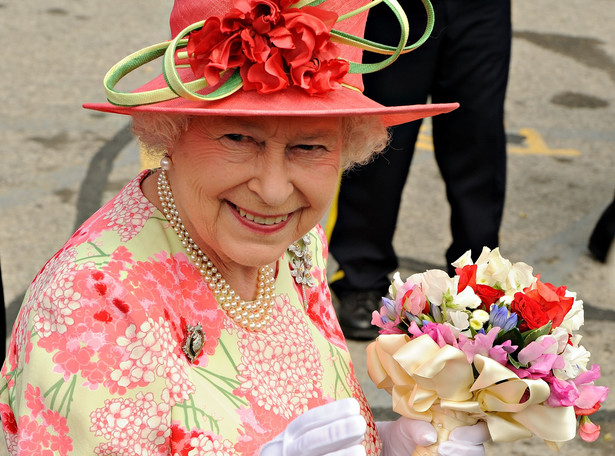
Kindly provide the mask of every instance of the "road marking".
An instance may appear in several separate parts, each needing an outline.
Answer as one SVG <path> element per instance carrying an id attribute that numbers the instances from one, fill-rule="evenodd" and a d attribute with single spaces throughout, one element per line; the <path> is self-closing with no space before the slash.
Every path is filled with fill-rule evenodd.
<path id="1" fill-rule="evenodd" d="M 538 155 L 561 156 L 579 156 L 581 152 L 575 149 L 553 149 L 549 148 L 545 141 L 537 130 L 530 128 L 521 128 L 516 135 L 522 138 L 521 144 L 508 144 L 507 149 L 508 153 L 522 155 Z M 417 138 L 416 148 L 428 151 L 433 151 L 433 143 L 431 133 L 428 128 L 422 125 Z"/>
<path id="2" fill-rule="evenodd" d="M 524 139 L 525 146 L 509 145 L 508 144 L 507 149 L 509 153 L 524 155 L 539 155 L 562 156 L 578 156 L 581 154 L 579 150 L 573 149 L 550 149 L 538 131 L 530 128 L 524 128 L 519 130 L 519 133 Z"/>

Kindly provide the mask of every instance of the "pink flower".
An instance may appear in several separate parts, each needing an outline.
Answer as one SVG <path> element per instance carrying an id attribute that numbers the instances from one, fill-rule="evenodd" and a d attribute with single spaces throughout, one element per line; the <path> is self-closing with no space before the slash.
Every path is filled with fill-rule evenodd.
<path id="1" fill-rule="evenodd" d="M 549 336 L 544 336 L 530 343 L 519 352 L 518 357 L 519 362 L 528 367 L 518 369 L 511 366 L 511 369 L 521 378 L 539 379 L 551 374 L 552 369 L 559 369 L 563 368 L 565 364 L 564 360 L 560 355 L 556 354 L 557 348 L 557 340 Z"/>
<path id="2" fill-rule="evenodd" d="M 600 434 L 600 426 L 593 423 L 587 416 L 583 416 L 580 421 L 580 425 L 578 431 L 580 436 L 584 441 L 591 442 L 597 440 Z"/>
<path id="3" fill-rule="evenodd" d="M 573 406 L 579 395 L 578 391 L 573 383 L 559 379 L 553 376 L 548 376 L 543 379 L 549 383 L 551 393 L 547 400 L 547 404 L 553 407 L 564 407 Z"/>
<path id="4" fill-rule="evenodd" d="M 451 327 L 447 325 L 428 322 L 420 328 L 418 326 L 414 321 L 412 321 L 408 330 L 409 333 L 415 338 L 425 334 L 429 335 L 440 347 L 444 347 L 446 345 L 450 345 L 459 349 L 456 337 Z"/>
<path id="5" fill-rule="evenodd" d="M 382 299 L 382 305 L 379 311 L 373 311 L 371 323 L 381 328 L 380 334 L 397 334 L 404 332 L 396 326 L 401 322 L 400 314 L 402 310 L 400 305 L 396 302 L 384 297 Z"/>
<path id="6" fill-rule="evenodd" d="M 600 366 L 595 364 L 587 371 L 582 373 L 571 381 L 577 386 L 579 396 L 574 405 L 576 415 L 588 415 L 594 412 L 600 408 L 601 403 L 605 401 L 610 389 L 604 386 L 596 386 L 593 381 L 600 378 Z"/>
<path id="7" fill-rule="evenodd" d="M 494 327 L 486 334 L 477 333 L 472 340 L 463 334 L 459 334 L 459 347 L 465 354 L 468 362 L 473 363 L 475 355 L 479 354 L 493 359 L 505 366 L 508 360 L 508 354 L 514 352 L 517 347 L 512 345 L 509 339 L 502 344 L 494 346 L 493 344 L 497 336 L 500 329 L 499 327 Z"/>

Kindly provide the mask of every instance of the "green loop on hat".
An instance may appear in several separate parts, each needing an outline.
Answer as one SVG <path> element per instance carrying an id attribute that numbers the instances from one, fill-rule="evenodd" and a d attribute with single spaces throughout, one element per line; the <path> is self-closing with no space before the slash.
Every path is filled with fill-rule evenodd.
<path id="1" fill-rule="evenodd" d="M 344 44 L 360 48 L 367 51 L 382 54 L 390 54 L 390 57 L 380 62 L 368 64 L 354 62 L 350 62 L 350 73 L 359 73 L 363 74 L 379 71 L 392 63 L 398 58 L 400 54 L 410 52 L 421 46 L 428 38 L 433 30 L 435 19 L 435 15 L 433 7 L 429 0 L 422 0 L 427 16 L 427 22 L 425 30 L 420 38 L 414 43 L 410 45 L 406 45 L 409 31 L 409 26 L 407 18 L 400 4 L 395 0 L 376 0 L 366 6 L 372 7 L 383 2 L 393 11 L 401 27 L 400 40 L 397 47 L 385 45 L 339 31 L 335 30 L 331 31 L 333 41 L 337 43 Z M 366 8 L 364 7 L 346 15 L 340 16 L 339 21 L 361 12 Z"/>
<path id="2" fill-rule="evenodd" d="M 202 101 L 211 101 L 223 98 L 232 94 L 241 88 L 243 84 L 239 71 L 235 70 L 231 76 L 222 84 L 217 89 L 206 95 L 202 95 L 195 92 L 189 85 L 181 81 L 176 69 L 175 58 L 175 53 L 179 45 L 186 48 L 187 40 L 183 38 L 191 32 L 200 28 L 204 25 L 205 21 L 200 21 L 187 27 L 179 33 L 175 39 L 171 41 L 168 48 L 164 54 L 163 63 L 163 72 L 165 80 L 172 91 L 179 96 L 189 100 Z M 201 89 L 207 86 L 207 84 L 203 77 L 197 80 L 202 81 L 204 85 Z"/>

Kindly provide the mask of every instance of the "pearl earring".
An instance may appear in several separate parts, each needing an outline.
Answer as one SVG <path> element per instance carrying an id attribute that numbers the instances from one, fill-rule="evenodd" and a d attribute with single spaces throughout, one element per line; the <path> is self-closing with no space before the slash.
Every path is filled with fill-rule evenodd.
<path id="1" fill-rule="evenodd" d="M 167 154 L 166 154 L 161 158 L 160 162 L 160 166 L 163 170 L 167 171 L 171 169 L 172 163 L 170 156 Z"/>

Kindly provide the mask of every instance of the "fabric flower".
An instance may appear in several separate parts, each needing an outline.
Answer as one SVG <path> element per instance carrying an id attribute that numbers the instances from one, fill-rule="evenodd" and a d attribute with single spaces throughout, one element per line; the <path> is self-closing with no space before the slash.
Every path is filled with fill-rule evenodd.
<path id="1" fill-rule="evenodd" d="M 339 88 L 342 80 L 349 70 L 349 62 L 337 59 L 341 51 L 331 40 L 330 32 L 338 17 L 337 13 L 314 7 L 290 8 L 292 2 L 288 0 L 237 0 L 234 7 L 224 16 L 212 16 L 205 21 L 201 29 L 194 31 L 189 35 L 187 47 L 189 62 L 195 76 L 205 78 L 208 84 L 213 85 L 219 82 L 224 71 L 239 69 L 244 90 L 254 90 L 264 94 L 282 90 L 292 85 L 298 86 L 311 95 L 318 95 Z"/>

